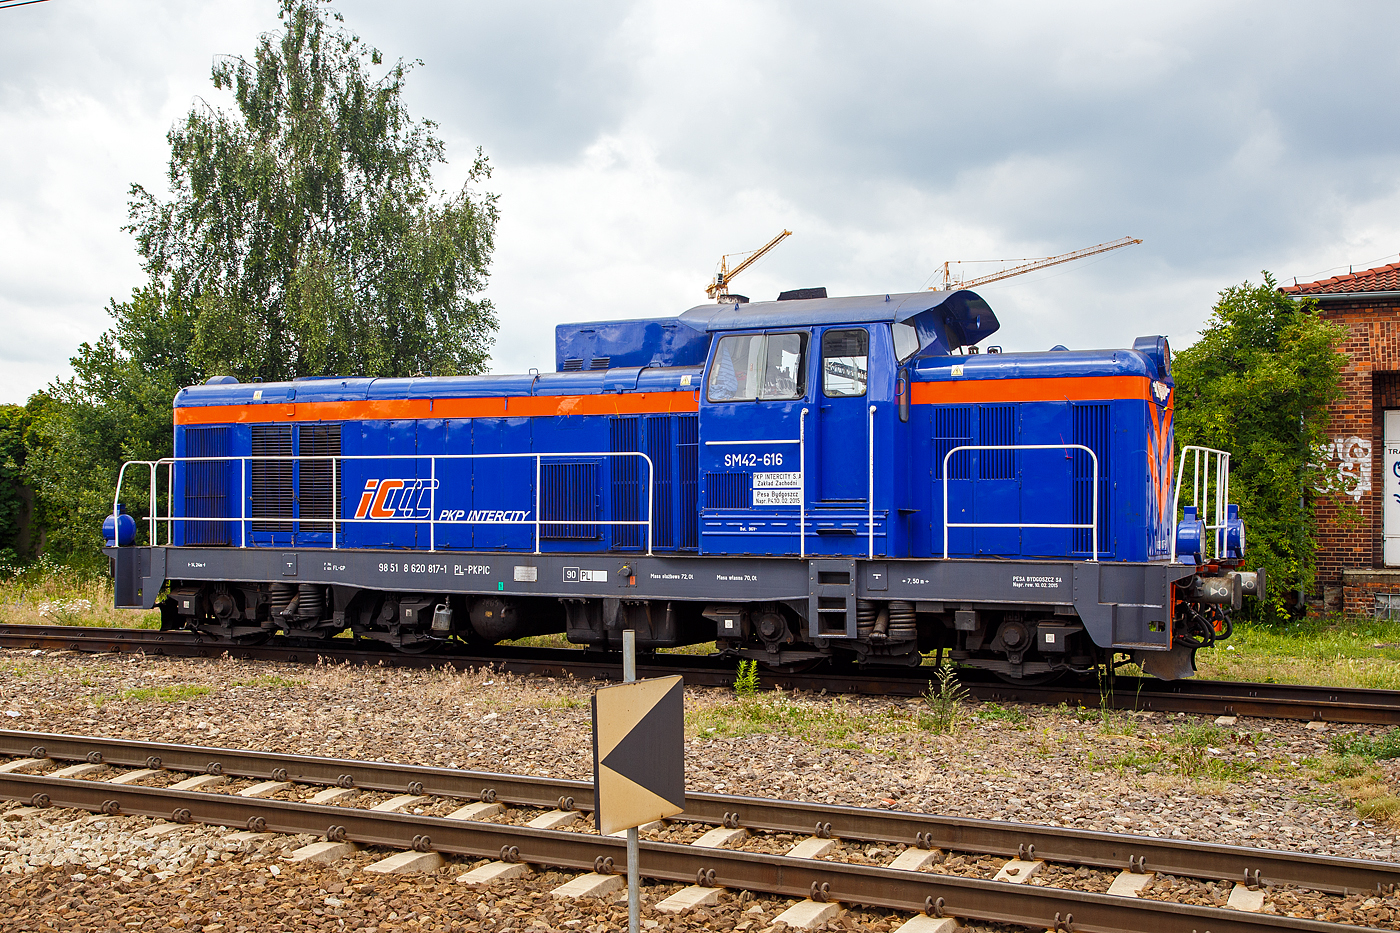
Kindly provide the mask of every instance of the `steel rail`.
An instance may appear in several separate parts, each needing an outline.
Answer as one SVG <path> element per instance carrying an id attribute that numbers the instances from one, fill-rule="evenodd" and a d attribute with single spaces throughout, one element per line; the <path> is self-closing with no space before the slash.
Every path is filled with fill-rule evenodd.
<path id="1" fill-rule="evenodd" d="M 1166 682 L 1149 678 L 1115 677 L 1103 685 L 1067 683 L 1037 685 L 1011 684 L 967 670 L 959 677 L 971 696 L 977 700 L 1052 705 L 1060 703 L 1088 707 L 1382 725 L 1400 725 L 1400 690 L 1189 680 Z M 0 625 L 0 647 L 113 653 L 138 652 L 175 657 L 214 657 L 306 663 L 386 664 L 409 668 L 493 668 L 509 673 L 620 680 L 620 657 L 582 649 L 497 648 L 494 654 L 433 653 L 412 655 L 363 647 L 364 641 L 333 639 L 313 645 L 225 645 L 204 639 L 194 632 L 66 626 Z M 928 691 L 934 669 L 918 666 L 871 673 L 831 668 L 802 673 L 761 672 L 762 686 L 850 694 L 918 697 Z M 730 686 L 734 676 L 731 659 L 656 654 L 640 661 L 639 676 L 682 674 L 691 686 Z"/>
<path id="2" fill-rule="evenodd" d="M 706 883 L 788 897 L 816 896 L 824 900 L 912 912 L 930 909 L 942 915 L 1085 933 L 1184 933 L 1206 929 L 1214 933 L 1256 933 L 1291 930 L 1338 933 L 1357 930 L 1356 926 L 1279 916 L 937 874 L 655 842 L 641 842 L 641 874 L 655 880 L 690 883 L 701 877 Z M 600 860 L 622 861 L 626 841 L 618 837 L 253 798 L 17 774 L 0 774 L 0 796 L 36 804 L 284 833 L 313 833 L 360 844 L 481 857 L 507 856 L 510 860 L 581 870 L 597 869 Z"/>
<path id="3" fill-rule="evenodd" d="M 759 798 L 687 793 L 685 811 L 674 819 L 717 825 L 735 823 L 749 829 L 900 844 L 1008 857 L 1025 857 L 1118 870 L 1130 868 L 1195 878 L 1293 884 L 1337 895 L 1386 891 L 1400 883 L 1400 864 L 1303 853 L 1028 824 Z M 594 811 L 593 783 L 589 782 L 378 762 L 364 762 L 245 750 L 177 745 L 99 737 L 0 731 L 0 756 L 48 758 L 58 761 L 97 761 L 119 767 L 155 767 L 176 771 L 356 787 L 364 790 L 489 800 L 526 806 Z"/>

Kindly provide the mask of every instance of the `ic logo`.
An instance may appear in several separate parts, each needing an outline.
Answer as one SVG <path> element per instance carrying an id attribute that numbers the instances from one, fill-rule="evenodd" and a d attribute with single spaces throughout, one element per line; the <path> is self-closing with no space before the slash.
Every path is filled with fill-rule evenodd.
<path id="1" fill-rule="evenodd" d="M 354 517 L 358 519 L 386 520 L 393 519 L 429 519 L 431 515 L 431 494 L 439 487 L 436 479 L 368 479 L 366 483 Z"/>
<path id="2" fill-rule="evenodd" d="M 1152 393 L 1158 402 L 1164 402 L 1170 393 L 1170 389 L 1165 383 L 1158 381 L 1153 381 L 1151 387 Z"/>

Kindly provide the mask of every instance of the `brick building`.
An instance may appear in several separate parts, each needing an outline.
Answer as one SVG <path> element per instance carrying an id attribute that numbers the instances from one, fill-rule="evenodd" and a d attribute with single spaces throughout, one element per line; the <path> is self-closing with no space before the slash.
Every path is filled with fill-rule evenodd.
<path id="1" fill-rule="evenodd" d="M 1325 467 L 1332 472 L 1342 493 L 1318 498 L 1316 508 L 1319 526 L 1316 591 L 1321 609 L 1367 614 L 1400 614 L 1400 266 L 1400 262 L 1318 281 L 1285 286 L 1280 290 L 1289 295 L 1317 299 L 1323 319 L 1345 326 L 1350 331 L 1341 347 L 1350 359 L 1342 373 L 1343 398 L 1332 406 Z"/>

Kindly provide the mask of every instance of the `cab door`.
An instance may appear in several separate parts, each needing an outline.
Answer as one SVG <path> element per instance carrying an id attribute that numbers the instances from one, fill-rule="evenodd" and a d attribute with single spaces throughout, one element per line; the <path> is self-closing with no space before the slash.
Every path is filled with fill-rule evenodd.
<path id="1" fill-rule="evenodd" d="M 870 334 L 867 327 L 843 326 L 825 329 L 820 338 L 820 384 L 817 390 L 820 459 L 818 482 L 818 498 L 825 503 L 866 501 L 869 490 L 869 380 Z"/>

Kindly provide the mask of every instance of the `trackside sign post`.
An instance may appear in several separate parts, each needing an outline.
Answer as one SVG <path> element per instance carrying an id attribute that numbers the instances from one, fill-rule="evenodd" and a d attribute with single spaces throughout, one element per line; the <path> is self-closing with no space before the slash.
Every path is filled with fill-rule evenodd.
<path id="1" fill-rule="evenodd" d="M 629 892 L 629 930 L 636 933 L 639 919 L 638 826 L 683 812 L 685 803 L 683 717 L 683 679 L 677 676 L 635 681 L 635 631 L 624 630 L 624 683 L 596 690 L 592 703 L 595 789 L 595 818 L 600 834 L 607 835 L 626 830 Z"/>

